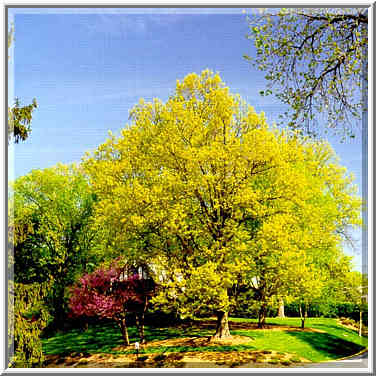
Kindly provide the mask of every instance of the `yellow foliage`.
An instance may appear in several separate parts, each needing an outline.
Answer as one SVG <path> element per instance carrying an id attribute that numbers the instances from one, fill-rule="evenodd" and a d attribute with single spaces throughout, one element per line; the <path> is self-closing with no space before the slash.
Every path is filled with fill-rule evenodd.
<path id="1" fill-rule="evenodd" d="M 131 112 L 132 123 L 121 131 L 120 138 L 112 137 L 85 158 L 84 167 L 100 200 L 96 210 L 96 220 L 99 227 L 108 229 L 104 234 L 112 238 L 113 248 L 132 250 L 137 257 L 160 266 L 158 270 L 160 282 L 165 287 L 154 302 L 177 307 L 184 316 L 200 310 L 229 310 L 235 304 L 231 290 L 240 282 L 258 275 L 277 286 L 275 292 L 294 283 L 310 290 L 313 285 L 303 276 L 320 274 L 314 264 L 330 253 L 340 241 L 338 234 L 348 226 L 360 224 L 360 200 L 354 197 L 351 181 L 337 161 L 329 145 L 310 141 L 291 131 L 282 131 L 267 125 L 264 114 L 258 114 L 225 86 L 218 75 L 206 70 L 199 75 L 192 73 L 177 83 L 175 93 L 164 103 L 157 99 L 150 103 L 141 100 Z M 291 277 L 292 273 L 302 276 L 299 283 Z M 304 262 L 309 257 L 311 264 Z"/>

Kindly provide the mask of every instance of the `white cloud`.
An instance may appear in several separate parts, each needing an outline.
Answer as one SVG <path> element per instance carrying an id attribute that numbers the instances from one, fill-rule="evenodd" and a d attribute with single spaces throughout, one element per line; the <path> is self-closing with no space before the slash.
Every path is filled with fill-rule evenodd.
<path id="1" fill-rule="evenodd" d="M 113 14 L 100 14 L 96 17 L 91 19 L 89 17 L 83 25 L 88 31 L 90 34 L 105 33 L 111 36 L 115 36 L 120 37 L 124 36 L 129 33 L 144 33 L 147 29 L 146 24 L 146 20 L 141 17 L 137 17 L 127 15 Z M 90 19 L 93 22 L 89 22 Z"/>

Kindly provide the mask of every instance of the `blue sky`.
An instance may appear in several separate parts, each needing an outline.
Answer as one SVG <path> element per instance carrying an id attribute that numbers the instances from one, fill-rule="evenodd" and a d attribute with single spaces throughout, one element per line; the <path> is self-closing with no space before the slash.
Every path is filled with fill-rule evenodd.
<path id="1" fill-rule="evenodd" d="M 59 162 L 68 163 L 80 160 L 86 151 L 94 149 L 106 139 L 109 130 L 116 134 L 128 122 L 129 110 L 142 98 L 149 100 L 155 97 L 166 99 L 174 90 L 176 79 L 180 79 L 190 72 L 200 72 L 207 68 L 219 73 L 232 92 L 238 93 L 258 111 L 264 111 L 271 124 L 283 111 L 283 107 L 271 97 L 263 98 L 258 93 L 266 84 L 262 74 L 256 70 L 243 58 L 244 54 L 253 55 L 252 43 L 246 39 L 247 25 L 245 16 L 240 9 L 158 9 L 118 9 L 93 10 L 83 9 L 10 9 L 10 20 L 14 20 L 15 36 L 10 71 L 10 99 L 16 96 L 28 105 L 35 96 L 39 105 L 33 117 L 31 136 L 23 143 L 10 147 L 10 178 L 26 174 L 32 169 L 52 166 Z M 329 137 L 332 146 L 350 172 L 354 173 L 360 192 L 362 187 L 362 153 L 361 130 L 355 139 L 340 143 L 339 138 Z M 359 269 L 361 261 L 359 255 L 354 259 Z M 359 240 L 358 249 L 362 246 Z"/>

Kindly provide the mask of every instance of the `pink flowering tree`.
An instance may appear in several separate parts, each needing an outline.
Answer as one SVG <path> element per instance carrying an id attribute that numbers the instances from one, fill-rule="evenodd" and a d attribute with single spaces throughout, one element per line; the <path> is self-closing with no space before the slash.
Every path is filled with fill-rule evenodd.
<path id="1" fill-rule="evenodd" d="M 141 343 L 145 343 L 144 334 L 144 315 L 148 305 L 148 301 L 154 289 L 152 281 L 147 279 L 143 279 L 140 275 L 136 274 L 130 276 L 125 273 L 125 268 L 115 267 L 108 268 L 101 268 L 80 278 L 78 282 L 73 288 L 70 300 L 71 315 L 76 317 L 80 316 L 105 318 L 114 320 L 119 325 L 125 344 L 129 346 L 129 340 L 126 322 L 127 313 L 136 313 L 136 322 L 140 337 Z"/>

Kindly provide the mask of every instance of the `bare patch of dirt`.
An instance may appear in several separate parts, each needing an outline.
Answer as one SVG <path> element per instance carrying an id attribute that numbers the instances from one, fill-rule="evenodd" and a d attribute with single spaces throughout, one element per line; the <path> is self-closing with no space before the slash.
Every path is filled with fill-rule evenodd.
<path id="1" fill-rule="evenodd" d="M 308 332 L 325 333 L 325 331 L 321 330 L 322 329 L 310 328 L 310 327 L 302 329 L 301 327 L 287 326 L 280 326 L 274 325 L 272 326 L 266 325 L 265 328 L 261 329 L 256 328 L 254 329 L 263 330 L 282 331 L 301 331 Z"/>
<path id="2" fill-rule="evenodd" d="M 275 351 L 264 351 L 261 350 L 257 351 L 242 351 L 238 352 L 234 351 L 230 352 L 204 352 L 200 353 L 190 352 L 184 353 L 183 361 L 187 363 L 212 362 L 229 367 L 230 366 L 252 363 L 265 363 L 284 364 L 296 362 L 310 362 L 306 359 L 297 357 L 291 354 L 283 353 L 279 353 Z"/>
<path id="3" fill-rule="evenodd" d="M 356 326 L 352 323 L 351 323 L 349 319 L 343 318 L 339 318 L 341 319 L 337 319 L 337 323 L 342 326 L 355 331 L 358 333 L 359 331 L 359 326 Z M 362 335 L 367 336 L 368 336 L 368 328 L 365 326 L 363 326 L 362 329 Z M 359 325 L 357 322 L 356 325 Z"/>
<path id="4" fill-rule="evenodd" d="M 236 345 L 249 343 L 252 341 L 252 337 L 244 336 L 234 335 L 230 337 L 222 339 L 211 340 L 211 337 L 195 337 L 175 338 L 163 340 L 149 342 L 141 346 L 142 349 L 146 349 L 152 347 L 173 347 L 178 346 L 191 347 L 195 348 L 198 347 L 220 345 Z M 134 349 L 133 345 L 128 346 L 122 345 L 117 347 L 112 350 L 119 351 L 123 351 L 127 350 Z"/>
<path id="5" fill-rule="evenodd" d="M 299 331 L 312 332 L 325 333 L 325 331 L 319 329 L 313 328 L 306 328 L 302 329 L 301 327 L 295 326 L 286 325 L 270 324 L 265 324 L 263 328 L 258 328 L 257 323 L 245 322 L 234 322 L 230 321 L 229 324 L 230 331 L 233 330 L 268 330 L 283 331 L 281 330 L 288 331 Z M 213 319 L 211 320 L 195 320 L 194 322 L 185 324 L 181 324 L 180 327 L 185 329 L 189 327 L 193 328 L 210 329 L 215 329 L 216 325 L 216 321 Z"/>

